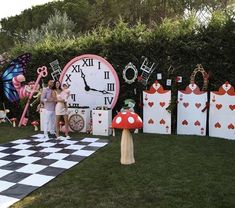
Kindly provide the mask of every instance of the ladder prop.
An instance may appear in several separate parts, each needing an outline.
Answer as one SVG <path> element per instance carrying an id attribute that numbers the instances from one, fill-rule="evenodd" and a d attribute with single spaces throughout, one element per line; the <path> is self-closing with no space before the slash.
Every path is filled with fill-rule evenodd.
<path id="1" fill-rule="evenodd" d="M 148 80 L 152 73 L 156 68 L 155 66 L 154 68 L 155 64 L 156 63 L 152 63 L 152 64 L 147 60 L 149 59 L 145 58 L 140 68 L 141 71 L 142 69 L 142 73 L 138 80 L 140 82 L 145 86 L 147 85 Z"/>

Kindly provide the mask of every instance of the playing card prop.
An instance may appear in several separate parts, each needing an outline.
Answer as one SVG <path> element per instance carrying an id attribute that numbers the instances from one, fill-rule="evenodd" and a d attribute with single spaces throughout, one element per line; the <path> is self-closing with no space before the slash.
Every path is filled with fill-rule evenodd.
<path id="1" fill-rule="evenodd" d="M 150 90 L 146 91 L 143 92 L 143 101 L 144 105 L 143 110 L 143 132 L 147 133 L 151 133 L 170 134 L 171 132 L 171 114 L 165 109 L 169 106 L 171 98 L 171 91 L 169 90 L 164 90 L 162 86 L 156 81 L 150 88 Z"/>
<path id="2" fill-rule="evenodd" d="M 124 70 L 123 71 L 123 79 L 124 79 L 126 83 L 131 84 L 136 80 L 138 75 L 138 71 L 136 67 L 130 62 L 126 65 L 126 66 Z M 131 78 L 127 77 L 127 75 L 128 71 L 132 71 L 133 75 L 133 77 Z"/>
<path id="3" fill-rule="evenodd" d="M 138 79 L 138 81 L 142 83 L 145 87 L 147 84 L 148 80 L 152 73 L 155 69 L 157 67 L 153 67 L 155 66 L 155 63 L 150 63 L 147 58 L 145 58 L 140 68 L 141 71 L 142 69 L 142 73 Z"/>
<path id="4" fill-rule="evenodd" d="M 186 87 L 185 91 L 178 91 L 178 99 L 177 120 L 177 134 L 201 135 L 205 136 L 206 132 L 206 128 L 207 110 L 205 107 L 207 102 L 207 92 L 201 91 L 197 85 L 193 83 L 191 83 Z"/>
<path id="5" fill-rule="evenodd" d="M 59 62 L 60 61 L 56 60 L 52 62 L 51 61 L 50 65 L 53 71 L 51 74 L 51 75 L 54 81 L 55 80 L 59 80 L 60 75 L 62 70 L 61 69 L 59 63 Z"/>
<path id="6" fill-rule="evenodd" d="M 235 94 L 234 87 L 232 87 L 227 81 L 226 83 L 222 85 L 219 89 L 219 91 L 212 91 L 210 94 L 210 102 L 209 121 L 209 136 L 231 139 L 235 140 Z"/>
<path id="7" fill-rule="evenodd" d="M 93 135 L 99 135 L 108 136 L 112 134 L 111 126 L 112 122 L 112 111 L 111 109 L 109 110 L 92 110 L 92 123 Z"/>

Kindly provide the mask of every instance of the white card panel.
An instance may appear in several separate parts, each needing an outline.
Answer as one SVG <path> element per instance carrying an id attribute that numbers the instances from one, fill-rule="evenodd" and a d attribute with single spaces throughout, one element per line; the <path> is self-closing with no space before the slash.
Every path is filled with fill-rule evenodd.
<path id="1" fill-rule="evenodd" d="M 167 90 L 164 90 L 162 86 L 156 81 L 150 88 L 150 90 L 146 91 L 143 92 L 143 105 L 144 103 L 143 112 L 143 132 L 148 133 L 170 134 L 171 134 L 171 114 L 165 109 L 169 106 L 171 98 L 171 91 Z"/>
<path id="2" fill-rule="evenodd" d="M 227 82 L 225 84 L 220 87 L 219 91 L 214 91 L 210 93 L 210 102 L 209 121 L 209 136 L 231 139 L 235 140 L 235 92 L 233 87 Z"/>
<path id="3" fill-rule="evenodd" d="M 112 119 L 112 110 L 92 110 L 92 131 L 93 135 L 100 135 L 107 136 L 111 135 L 112 131 L 110 127 L 111 127 Z"/>
<path id="4" fill-rule="evenodd" d="M 199 87 L 195 84 L 189 84 L 184 91 L 178 91 L 178 99 L 177 104 L 178 102 L 177 115 L 177 134 L 196 135 L 202 135 L 202 136 L 206 135 L 206 125 L 207 113 L 207 109 L 205 110 L 206 105 L 208 97 L 206 92 L 200 91 Z"/>

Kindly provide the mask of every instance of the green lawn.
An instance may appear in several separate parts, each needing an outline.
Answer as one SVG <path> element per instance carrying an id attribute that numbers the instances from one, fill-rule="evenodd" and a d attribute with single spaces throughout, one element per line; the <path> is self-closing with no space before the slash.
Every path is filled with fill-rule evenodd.
<path id="1" fill-rule="evenodd" d="M 37 190 L 13 206 L 14 208 L 23 207 L 52 208 L 86 208 L 163 208 L 231 208 L 235 207 L 235 141 L 207 137 L 187 136 L 181 136 L 173 135 L 169 136 L 152 134 L 134 134 L 135 159 L 137 163 L 128 166 L 120 165 L 120 133 L 115 137 L 107 137 L 110 141 L 109 145 L 101 149 L 78 165 L 65 172 L 47 184 Z M 0 143 L 35 134 L 31 127 L 13 128 L 5 124 L 0 124 Z M 77 139 L 88 135 L 82 134 L 72 134 Z"/>

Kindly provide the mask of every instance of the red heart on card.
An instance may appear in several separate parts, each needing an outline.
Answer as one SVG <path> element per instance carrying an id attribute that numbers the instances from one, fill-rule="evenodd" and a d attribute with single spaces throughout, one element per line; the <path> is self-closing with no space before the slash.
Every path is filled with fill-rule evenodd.
<path id="1" fill-rule="evenodd" d="M 103 122 L 99 120 L 98 122 L 101 123 Z"/>
<path id="2" fill-rule="evenodd" d="M 183 103 L 183 104 L 186 109 L 189 105 L 189 103 Z"/>
<path id="3" fill-rule="evenodd" d="M 149 119 L 148 124 L 154 124 L 154 121 L 151 119 Z"/>
<path id="4" fill-rule="evenodd" d="M 232 123 L 228 125 L 228 129 L 234 129 L 235 128 L 233 124 Z"/>
<path id="5" fill-rule="evenodd" d="M 184 100 L 182 99 L 184 98 L 180 98 L 180 101 Z"/>
<path id="6" fill-rule="evenodd" d="M 188 125 L 188 121 L 186 120 L 185 119 L 182 123 L 182 125 Z"/>
<path id="7" fill-rule="evenodd" d="M 196 126 L 200 126 L 200 122 L 198 120 L 193 124 Z"/>
<path id="8" fill-rule="evenodd" d="M 195 103 L 195 106 L 198 108 L 202 107 L 201 106 L 201 104 L 199 103 Z"/>
<path id="9" fill-rule="evenodd" d="M 229 107 L 232 111 L 235 110 L 235 105 L 229 105 Z"/>
<path id="10" fill-rule="evenodd" d="M 148 102 L 148 104 L 151 108 L 154 104 L 154 102 Z"/>
<path id="11" fill-rule="evenodd" d="M 101 116 L 103 114 L 100 113 L 97 115 Z"/>
<path id="12" fill-rule="evenodd" d="M 201 131 L 204 131 L 204 128 L 201 128 Z"/>
<path id="13" fill-rule="evenodd" d="M 160 102 L 160 106 L 163 107 L 165 106 L 165 102 Z"/>
<path id="14" fill-rule="evenodd" d="M 216 128 L 221 128 L 221 124 L 218 122 L 214 125 L 215 127 Z"/>
<path id="15" fill-rule="evenodd" d="M 161 125 L 164 125 L 166 123 L 164 119 L 161 119 L 160 122 Z"/>
<path id="16" fill-rule="evenodd" d="M 216 104 L 216 108 L 219 110 L 221 107 L 222 109 L 222 104 Z"/>

